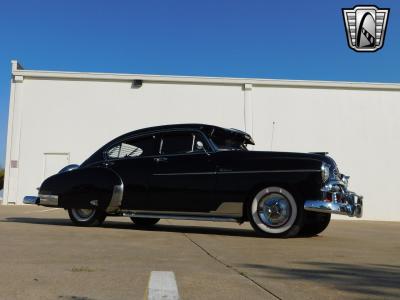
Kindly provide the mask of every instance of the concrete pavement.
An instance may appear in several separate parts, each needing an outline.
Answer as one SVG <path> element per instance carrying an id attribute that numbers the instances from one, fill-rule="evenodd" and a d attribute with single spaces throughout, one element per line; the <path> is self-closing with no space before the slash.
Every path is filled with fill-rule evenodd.
<path id="1" fill-rule="evenodd" d="M 400 223 L 334 220 L 326 231 L 319 236 L 310 238 L 278 239 L 258 238 L 248 224 L 222 223 L 164 220 L 151 229 L 136 228 L 128 218 L 108 218 L 102 228 L 85 228 L 72 226 L 64 210 L 32 206 L 0 206 L 0 299 L 143 299 L 151 271 L 174 271 L 182 299 L 333 299 L 341 298 L 352 299 L 395 299 L 400 297 Z"/>

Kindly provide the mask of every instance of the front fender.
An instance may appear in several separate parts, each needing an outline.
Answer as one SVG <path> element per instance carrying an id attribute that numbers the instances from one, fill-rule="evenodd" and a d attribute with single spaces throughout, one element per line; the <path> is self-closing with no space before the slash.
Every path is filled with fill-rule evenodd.
<path id="1" fill-rule="evenodd" d="M 118 209 L 122 201 L 123 185 L 122 181 L 118 174 L 108 168 L 94 167 L 90 168 L 80 168 L 66 172 L 54 175 L 46 179 L 42 184 L 39 190 L 39 198 L 45 198 L 51 195 L 58 197 L 58 207 L 67 208 L 92 208 L 95 206 L 104 211 L 111 212 Z"/>

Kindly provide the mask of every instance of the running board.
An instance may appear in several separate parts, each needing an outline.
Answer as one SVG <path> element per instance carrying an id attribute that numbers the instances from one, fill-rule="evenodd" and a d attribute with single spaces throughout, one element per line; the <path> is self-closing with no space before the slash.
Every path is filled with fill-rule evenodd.
<path id="1" fill-rule="evenodd" d="M 122 212 L 123 216 L 139 218 L 155 218 L 166 219 L 187 220 L 204 221 L 227 222 L 236 222 L 240 223 L 243 221 L 239 218 L 235 218 L 228 216 L 213 216 L 207 215 L 209 216 L 203 215 L 205 216 L 191 215 L 165 214 L 145 213 L 141 213 L 130 211 L 126 211 Z"/>

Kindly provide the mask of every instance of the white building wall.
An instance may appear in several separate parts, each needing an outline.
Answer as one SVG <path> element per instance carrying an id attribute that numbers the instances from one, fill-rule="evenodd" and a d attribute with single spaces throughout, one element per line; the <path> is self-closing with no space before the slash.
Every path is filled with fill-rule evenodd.
<path id="1" fill-rule="evenodd" d="M 400 178 L 398 174 L 400 167 L 399 155 L 400 151 L 400 91 L 300 88 L 272 87 L 253 88 L 254 125 L 254 138 L 257 144 L 257 149 L 284 151 L 298 151 L 302 152 L 327 151 L 336 160 L 340 171 L 351 176 L 349 188 L 365 196 L 364 207 L 364 219 L 377 220 L 400 220 L 400 198 L 397 192 L 397 182 Z"/>
<path id="2" fill-rule="evenodd" d="M 219 78 L 209 78 L 79 73 L 28 71 L 18 68 L 16 61 L 13 65 L 13 81 L 11 89 L 9 128 L 7 147 L 4 203 L 22 204 L 23 195 L 33 195 L 48 171 L 46 164 L 57 168 L 56 158 L 60 157 L 60 163 L 80 163 L 106 142 L 123 133 L 148 126 L 178 123 L 206 123 L 246 130 L 254 136 L 257 150 L 312 151 L 328 151 L 337 162 L 341 171 L 351 176 L 351 188 L 365 196 L 365 219 L 378 220 L 400 220 L 400 200 L 395 191 L 400 164 L 396 159 L 400 149 L 400 85 L 301 82 Z M 132 87 L 133 79 L 143 79 L 143 85 L 139 88 Z M 18 166 L 10 166 L 13 160 L 18 162 Z"/>

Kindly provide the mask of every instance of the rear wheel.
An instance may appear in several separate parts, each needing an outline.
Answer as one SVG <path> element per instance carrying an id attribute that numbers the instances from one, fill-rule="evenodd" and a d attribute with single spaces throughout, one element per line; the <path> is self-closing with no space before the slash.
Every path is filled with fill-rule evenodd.
<path id="1" fill-rule="evenodd" d="M 331 214 L 325 213 L 311 212 L 307 211 L 305 215 L 305 221 L 304 226 L 301 232 L 302 235 L 309 236 L 313 236 L 317 235 L 325 230 L 329 224 L 331 219 Z"/>
<path id="2" fill-rule="evenodd" d="M 263 236 L 270 237 L 292 237 L 297 235 L 300 231 L 302 227 L 304 210 L 300 199 L 296 199 L 288 190 L 280 187 L 268 187 L 259 191 L 252 200 L 248 202 L 248 217 L 252 226 L 256 232 Z"/>
<path id="3" fill-rule="evenodd" d="M 158 218 L 143 218 L 131 217 L 131 219 L 135 225 L 142 226 L 151 226 L 156 224 L 160 219 Z"/>
<path id="4" fill-rule="evenodd" d="M 106 217 L 106 213 L 102 211 L 92 208 L 87 209 L 70 208 L 68 211 L 69 216 L 73 223 L 80 226 L 97 226 L 101 225 L 104 221 Z"/>

